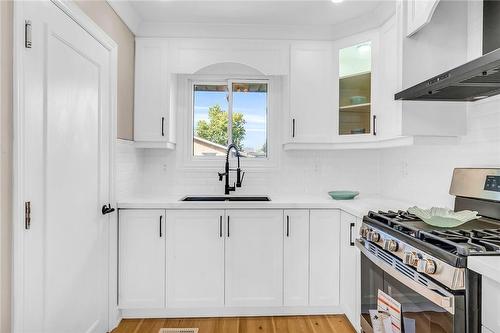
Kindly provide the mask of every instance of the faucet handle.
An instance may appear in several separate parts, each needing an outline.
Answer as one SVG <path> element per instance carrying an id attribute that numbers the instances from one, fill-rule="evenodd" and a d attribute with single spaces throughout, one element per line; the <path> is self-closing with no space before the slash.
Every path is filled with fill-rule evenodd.
<path id="1" fill-rule="evenodd" d="M 222 173 L 218 172 L 219 181 L 222 181 L 225 174 L 226 173 Z"/>
<path id="2" fill-rule="evenodd" d="M 245 174 L 245 172 L 241 172 L 241 176 L 238 180 L 237 187 L 241 187 L 242 185 Z"/>

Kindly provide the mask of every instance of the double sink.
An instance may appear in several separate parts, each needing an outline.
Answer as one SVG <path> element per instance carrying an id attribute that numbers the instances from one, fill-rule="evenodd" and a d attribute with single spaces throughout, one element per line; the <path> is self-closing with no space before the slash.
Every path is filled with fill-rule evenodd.
<path id="1" fill-rule="evenodd" d="M 183 198 L 182 197 L 181 201 L 190 202 L 209 202 L 214 201 L 221 202 L 219 201 L 240 202 L 253 202 L 272 201 L 268 196 L 187 196 Z"/>

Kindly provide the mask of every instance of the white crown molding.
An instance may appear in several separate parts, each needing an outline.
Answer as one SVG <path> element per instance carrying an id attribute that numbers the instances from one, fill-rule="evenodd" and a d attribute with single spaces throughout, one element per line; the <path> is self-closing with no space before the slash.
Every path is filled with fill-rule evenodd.
<path id="1" fill-rule="evenodd" d="M 129 2 L 121 0 L 106 0 L 126 24 L 136 37 L 194 38 L 253 39 L 278 40 L 334 40 L 365 31 L 381 26 L 396 11 L 393 3 L 389 1 L 383 2 L 373 11 L 366 14 L 335 25 L 272 25 L 240 24 L 210 24 L 153 22 L 143 20 Z"/>
<path id="2" fill-rule="evenodd" d="M 131 31 L 134 35 L 138 35 L 139 29 L 142 22 L 142 19 L 136 11 L 130 4 L 128 1 L 118 0 L 107 0 L 108 3 L 117 14 L 127 26 Z"/>

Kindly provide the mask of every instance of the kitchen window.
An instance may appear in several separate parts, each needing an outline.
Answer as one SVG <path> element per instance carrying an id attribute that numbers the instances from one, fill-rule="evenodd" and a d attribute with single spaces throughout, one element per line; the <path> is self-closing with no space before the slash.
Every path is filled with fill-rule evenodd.
<path id="1" fill-rule="evenodd" d="M 192 87 L 193 102 L 192 107 L 192 156 L 198 158 L 225 157 L 228 144 L 233 143 L 238 147 L 242 158 L 255 159 L 268 159 L 268 106 L 269 98 L 268 94 L 269 86 L 267 80 L 230 80 L 218 82 L 193 82 Z"/>

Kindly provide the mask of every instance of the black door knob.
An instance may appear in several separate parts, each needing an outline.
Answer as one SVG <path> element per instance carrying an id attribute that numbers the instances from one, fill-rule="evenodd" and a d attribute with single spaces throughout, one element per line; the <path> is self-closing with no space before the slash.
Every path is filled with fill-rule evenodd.
<path id="1" fill-rule="evenodd" d="M 111 213 L 115 211 L 115 209 L 110 206 L 110 204 L 106 205 L 103 205 L 102 210 L 102 214 L 105 215 Z"/>

